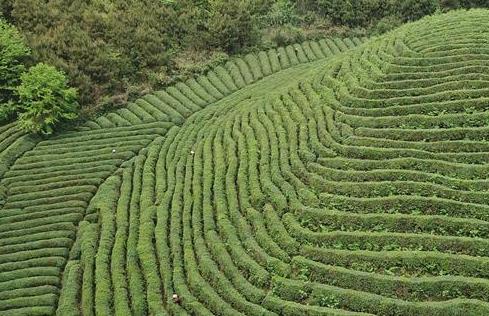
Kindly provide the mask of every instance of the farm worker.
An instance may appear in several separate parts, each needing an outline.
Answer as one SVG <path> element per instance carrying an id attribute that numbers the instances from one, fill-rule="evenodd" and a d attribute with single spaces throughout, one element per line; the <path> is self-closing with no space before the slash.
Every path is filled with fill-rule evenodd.
<path id="1" fill-rule="evenodd" d="M 179 304 L 181 303 L 181 299 L 180 298 L 177 294 L 173 294 L 172 297 L 172 298 L 174 302 L 174 303 Z"/>

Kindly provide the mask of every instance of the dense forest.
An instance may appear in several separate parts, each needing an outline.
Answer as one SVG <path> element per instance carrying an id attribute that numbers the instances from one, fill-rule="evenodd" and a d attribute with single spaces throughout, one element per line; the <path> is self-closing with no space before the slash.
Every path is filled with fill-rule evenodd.
<path id="1" fill-rule="evenodd" d="M 9 74 L 9 83 L 3 82 L 0 117 L 11 119 L 17 113 L 22 113 L 22 106 L 15 106 L 20 97 L 16 87 L 22 82 L 20 76 L 32 66 L 43 63 L 57 69 L 45 68 L 52 72 L 58 71 L 67 76 L 67 83 L 61 78 L 58 87 L 73 99 L 73 91 L 69 91 L 67 84 L 76 89 L 80 111 L 70 107 L 68 112 L 76 112 L 86 117 L 120 106 L 137 97 L 198 73 L 203 73 L 208 69 L 226 60 L 229 56 L 310 39 L 315 39 L 327 36 L 363 36 L 383 33 L 407 21 L 416 20 L 426 15 L 461 7 L 489 7 L 486 0 L 240 0 L 234 1 L 212 0 L 1 0 L 0 5 L 3 23 L 1 28 L 16 36 L 3 36 L 1 45 L 5 53 L 5 46 L 17 44 L 17 50 L 11 59 L 2 61 L 4 68 L 16 70 Z M 57 96 L 55 102 L 68 101 L 62 96 Z M 32 130 L 32 122 L 25 126 Z"/>

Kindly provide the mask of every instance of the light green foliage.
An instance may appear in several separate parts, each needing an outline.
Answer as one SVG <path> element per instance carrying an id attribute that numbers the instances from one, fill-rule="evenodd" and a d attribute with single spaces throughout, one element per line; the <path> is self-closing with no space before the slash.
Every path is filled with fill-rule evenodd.
<path id="1" fill-rule="evenodd" d="M 63 73 L 48 65 L 40 63 L 21 76 L 21 83 L 16 90 L 19 97 L 19 102 L 15 107 L 18 114 L 19 127 L 28 132 L 49 134 L 53 132 L 53 128 L 60 122 L 66 120 L 71 120 L 77 118 L 77 92 L 75 88 L 68 87 L 67 79 Z"/>
<path id="2" fill-rule="evenodd" d="M 9 117 L 15 110 L 14 103 L 16 102 L 17 98 L 15 91 L 20 82 L 20 77 L 25 68 L 24 64 L 25 60 L 30 54 L 30 50 L 26 45 L 23 37 L 19 31 L 13 26 L 9 24 L 0 17 L 0 120 L 3 120 Z"/>

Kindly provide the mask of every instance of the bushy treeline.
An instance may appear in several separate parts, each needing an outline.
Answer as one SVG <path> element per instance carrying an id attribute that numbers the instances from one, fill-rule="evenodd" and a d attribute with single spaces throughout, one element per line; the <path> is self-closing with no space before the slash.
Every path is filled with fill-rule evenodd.
<path id="1" fill-rule="evenodd" d="M 482 0 L 296 0 L 299 11 L 303 13 L 312 12 L 320 16 L 328 19 L 335 24 L 346 25 L 356 27 L 367 27 L 372 25 L 383 19 L 396 19 L 401 22 L 416 20 L 424 16 L 432 14 L 439 10 L 446 10 L 462 8 L 489 7 L 489 2 Z"/>
<path id="2" fill-rule="evenodd" d="M 26 38 L 32 52 L 33 62 L 44 62 L 64 71 L 68 75 L 71 85 L 78 89 L 80 103 L 85 112 L 92 113 L 102 108 L 122 105 L 136 97 L 194 74 L 204 72 L 227 58 L 229 54 L 244 53 L 254 48 L 264 49 L 274 45 L 284 45 L 335 33 L 345 35 L 366 35 L 371 30 L 381 32 L 392 28 L 405 21 L 414 20 L 442 9 L 488 6 L 487 2 L 482 0 L 240 0 L 236 1 L 216 0 L 122 0 L 104 1 L 70 0 L 49 1 L 41 0 L 0 0 L 0 9 L 5 19 L 17 27 Z"/>
<path id="3" fill-rule="evenodd" d="M 205 1 L 189 1 L 117 0 L 108 2 L 79 0 L 46 1 L 40 0 L 7 0 L 2 3 L 3 14 L 7 20 L 16 26 L 27 38 L 35 60 L 43 61 L 67 71 L 73 85 L 80 90 L 80 103 L 85 106 L 109 102 L 117 104 L 125 102 L 132 92 L 144 93 L 156 87 L 169 83 L 173 74 L 178 72 L 179 64 L 186 63 L 195 63 L 210 58 L 220 59 L 224 54 L 204 54 L 199 51 L 222 51 L 226 53 L 235 53 L 258 43 L 258 30 L 256 18 L 264 13 L 266 6 L 265 1 L 259 0 L 223 1 L 219 0 Z"/>

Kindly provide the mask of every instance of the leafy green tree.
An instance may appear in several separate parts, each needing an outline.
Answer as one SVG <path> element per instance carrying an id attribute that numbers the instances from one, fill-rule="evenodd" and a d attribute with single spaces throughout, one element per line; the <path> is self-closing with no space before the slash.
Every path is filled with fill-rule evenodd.
<path id="1" fill-rule="evenodd" d="M 19 83 L 21 74 L 25 69 L 23 63 L 30 53 L 29 49 L 24 42 L 24 39 L 15 27 L 0 19 L 0 120 L 6 119 L 14 110 L 12 103 L 15 102 L 15 90 Z"/>
<path id="2" fill-rule="evenodd" d="M 53 128 L 59 121 L 76 119 L 77 115 L 76 111 L 78 106 L 76 89 L 68 87 L 67 80 L 64 74 L 52 66 L 43 63 L 39 63 L 21 76 L 21 84 L 18 86 L 17 91 L 19 98 L 19 102 L 16 106 L 18 117 L 19 127 L 29 132 L 49 134 L 53 132 Z"/>

